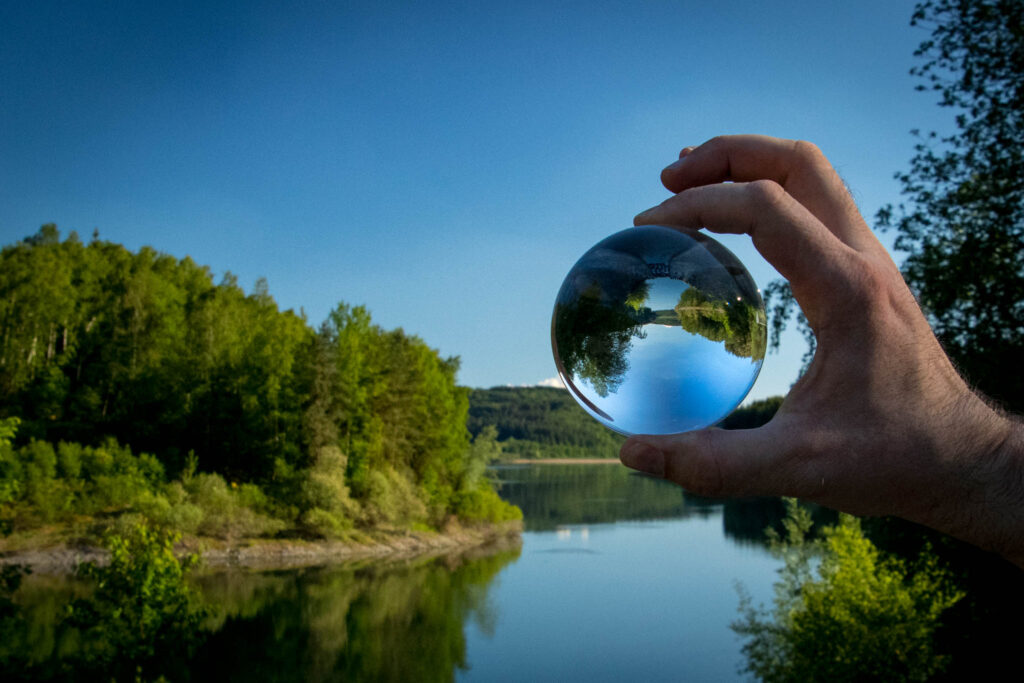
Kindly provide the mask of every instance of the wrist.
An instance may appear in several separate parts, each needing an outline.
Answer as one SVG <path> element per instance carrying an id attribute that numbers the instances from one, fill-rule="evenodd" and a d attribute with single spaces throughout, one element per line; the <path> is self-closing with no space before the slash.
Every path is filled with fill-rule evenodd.
<path id="1" fill-rule="evenodd" d="M 1024 568 L 1024 423 L 990 409 L 982 429 L 960 455 L 962 465 L 959 486 L 961 493 L 953 498 L 955 513 L 947 518 L 947 525 L 937 524 L 936 528 L 999 555 Z"/>
<path id="2" fill-rule="evenodd" d="M 992 493 L 984 503 L 989 512 L 992 535 L 988 549 L 993 550 L 1020 567 L 1024 567 L 1024 423 L 1012 418 L 1004 418 L 1007 424 L 1005 436 L 991 455 L 993 466 Z"/>

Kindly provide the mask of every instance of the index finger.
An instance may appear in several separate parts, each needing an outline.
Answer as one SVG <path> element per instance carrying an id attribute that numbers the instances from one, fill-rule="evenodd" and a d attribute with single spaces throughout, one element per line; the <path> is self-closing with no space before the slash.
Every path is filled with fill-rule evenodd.
<path id="1" fill-rule="evenodd" d="M 857 253 L 824 227 L 809 211 L 774 182 L 762 180 L 749 183 L 717 184 L 692 188 L 679 193 L 636 217 L 635 224 L 655 224 L 688 228 L 704 228 L 716 233 L 744 233 L 750 235 L 755 248 L 791 283 L 796 298 L 814 330 L 819 332 L 830 316 L 838 313 L 834 303 L 835 292 L 859 291 L 863 286 L 856 263 Z"/>
<path id="2" fill-rule="evenodd" d="M 858 250 L 873 250 L 882 247 L 861 216 L 843 182 L 820 150 L 813 143 L 756 135 L 718 136 L 695 148 L 684 149 L 679 160 L 662 170 L 661 179 L 666 188 L 675 193 L 694 187 L 729 181 L 746 182 L 771 179 L 807 209 L 844 243 Z"/>

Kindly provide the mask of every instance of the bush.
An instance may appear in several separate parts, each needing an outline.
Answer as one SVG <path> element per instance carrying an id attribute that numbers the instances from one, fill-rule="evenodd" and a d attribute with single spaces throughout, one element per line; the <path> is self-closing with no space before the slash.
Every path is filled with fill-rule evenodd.
<path id="1" fill-rule="evenodd" d="M 471 521 L 480 521 L 497 523 L 507 521 L 522 519 L 522 511 L 516 506 L 505 501 L 487 484 L 473 490 L 460 492 L 456 497 L 454 511 L 460 518 Z"/>
<path id="2" fill-rule="evenodd" d="M 352 528 L 352 524 L 350 520 L 338 516 L 321 508 L 312 508 L 303 512 L 299 520 L 300 527 L 305 533 L 317 537 L 331 539 L 342 538 L 346 536 L 346 532 Z"/>
<path id="3" fill-rule="evenodd" d="M 858 519 L 842 514 L 838 525 L 824 529 L 821 539 L 809 540 L 810 514 L 789 500 L 789 515 L 784 523 L 788 534 L 785 540 L 770 530 L 772 552 L 786 560 L 776 587 L 774 610 L 754 609 L 745 595 L 741 602 L 742 619 L 732 625 L 734 630 L 749 641 L 742 647 L 747 659 L 746 670 L 766 681 L 851 681 L 856 680 L 927 681 L 945 669 L 949 660 L 938 651 L 934 637 L 944 612 L 963 597 L 948 572 L 940 568 L 930 549 L 922 553 L 913 567 L 894 557 L 884 556 L 862 533 Z"/>
<path id="4" fill-rule="evenodd" d="M 372 470 L 368 476 L 367 494 L 363 506 L 363 520 L 370 524 L 388 523 L 402 525 L 409 525 L 427 520 L 427 507 L 419 495 L 419 491 L 410 478 L 403 476 L 390 467 L 386 467 L 382 470 Z"/>
<path id="5" fill-rule="evenodd" d="M 201 511 L 202 517 L 197 529 L 200 534 L 227 539 L 233 539 L 241 537 L 272 535 L 284 529 L 285 525 L 282 521 L 260 513 L 245 505 L 245 501 L 266 501 L 256 485 L 246 484 L 240 487 L 234 482 L 229 486 L 219 474 L 204 473 L 195 476 L 185 485 L 189 496 L 189 501 Z"/>
<path id="6" fill-rule="evenodd" d="M 177 535 L 151 528 L 143 521 L 120 533 L 108 536 L 106 544 L 111 556 L 107 568 L 87 562 L 79 566 L 78 575 L 96 582 L 96 591 L 91 597 L 74 601 L 69 608 L 69 623 L 83 630 L 83 641 L 77 669 L 95 672 L 110 680 L 149 680 L 165 674 L 182 674 L 181 668 L 200 639 L 199 627 L 206 611 L 199 606 L 198 598 L 185 582 L 185 574 L 198 560 L 193 555 L 180 562 L 173 552 Z"/>

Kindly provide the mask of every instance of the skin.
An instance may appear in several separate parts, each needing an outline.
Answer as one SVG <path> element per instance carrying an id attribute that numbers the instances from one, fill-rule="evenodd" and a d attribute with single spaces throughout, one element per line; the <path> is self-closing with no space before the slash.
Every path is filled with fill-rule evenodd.
<path id="1" fill-rule="evenodd" d="M 1024 425 L 989 405 L 963 381 L 940 346 L 894 262 L 863 219 L 837 173 L 812 143 L 757 136 L 726 136 L 683 150 L 678 160 L 662 171 L 662 182 L 675 196 L 637 216 L 634 223 L 706 229 L 715 233 L 747 233 L 760 253 L 787 279 L 816 336 L 818 348 L 806 374 L 796 383 L 773 419 L 761 428 L 749 430 L 708 429 L 668 436 L 635 436 L 623 445 L 619 458 L 629 467 L 673 481 L 688 490 L 707 496 L 783 495 L 797 497 L 858 515 L 893 515 L 920 523 L 997 553 L 1024 568 Z"/>

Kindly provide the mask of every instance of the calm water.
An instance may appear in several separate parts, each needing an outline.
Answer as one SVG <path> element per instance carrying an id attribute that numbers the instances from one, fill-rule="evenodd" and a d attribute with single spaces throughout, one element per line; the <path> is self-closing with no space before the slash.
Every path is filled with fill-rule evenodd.
<path id="1" fill-rule="evenodd" d="M 294 571 L 209 573 L 195 580 L 213 614 L 204 625 L 204 642 L 192 662 L 184 662 L 172 680 L 377 681 L 478 681 L 735 680 L 742 661 L 739 642 L 728 627 L 737 614 L 737 581 L 759 601 L 769 601 L 777 563 L 762 546 L 763 528 L 783 514 L 778 501 L 724 503 L 686 496 L 675 486 L 630 473 L 619 465 L 501 467 L 502 495 L 524 508 L 527 523 L 521 546 L 484 554 L 396 563 L 373 562 Z M 51 577 L 30 577 L 18 598 L 30 620 L 27 631 L 0 644 L 0 660 L 6 651 L 30 652 L 35 662 L 45 662 L 74 649 L 76 633 L 53 627 L 62 605 L 77 586 Z"/>
<path id="2" fill-rule="evenodd" d="M 735 680 L 742 661 L 740 644 L 728 626 L 737 616 L 736 582 L 741 582 L 757 601 L 769 601 L 777 563 L 763 548 L 763 528 L 782 516 L 778 501 L 724 503 L 685 495 L 676 486 L 629 472 L 618 465 L 536 465 L 501 469 L 502 495 L 524 509 L 526 526 L 520 558 L 501 572 L 488 593 L 498 619 L 491 632 L 471 624 L 466 628 L 468 671 L 457 672 L 458 680 L 493 681 Z"/>

